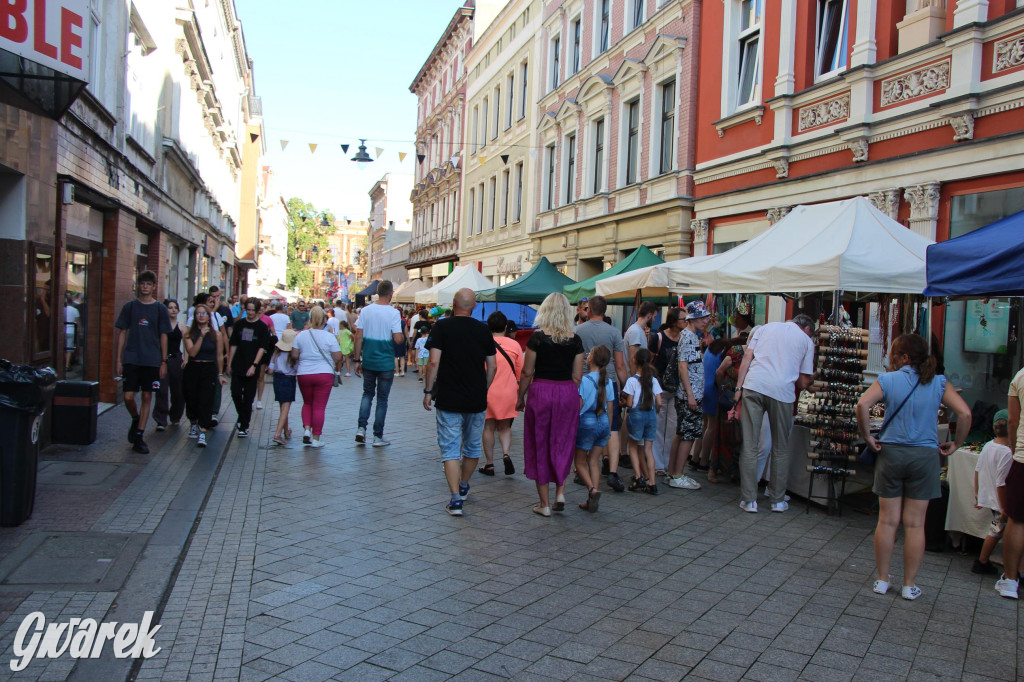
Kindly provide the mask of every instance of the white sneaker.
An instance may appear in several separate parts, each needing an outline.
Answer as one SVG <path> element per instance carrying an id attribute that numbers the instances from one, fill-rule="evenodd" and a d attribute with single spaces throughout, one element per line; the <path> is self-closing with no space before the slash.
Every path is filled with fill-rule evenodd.
<path id="1" fill-rule="evenodd" d="M 303 444 L 308 445 L 312 442 L 312 437 L 311 428 L 305 428 L 303 434 L 302 440 Z"/>
<path id="2" fill-rule="evenodd" d="M 320 448 L 325 447 L 326 444 L 320 439 L 314 439 L 306 446 L 313 448 Z"/>
<path id="3" fill-rule="evenodd" d="M 874 593 L 883 595 L 887 593 L 889 587 L 892 580 L 892 576 L 890 573 L 887 580 L 876 579 L 873 584 L 873 591 Z"/>
<path id="4" fill-rule="evenodd" d="M 372 447 L 382 447 L 390 445 L 390 442 L 381 437 L 374 436 L 372 444 Z"/>
<path id="5" fill-rule="evenodd" d="M 197 424 L 192 424 L 189 431 L 188 438 L 193 439 L 198 438 L 201 432 Z"/>
<path id="6" fill-rule="evenodd" d="M 771 506 L 771 512 L 782 513 L 788 510 L 789 508 L 788 502 L 784 501 L 777 503 L 773 503 Z"/>
<path id="7" fill-rule="evenodd" d="M 200 432 L 197 438 L 197 447 L 201 447 L 205 448 L 207 445 L 206 434 L 201 432 Z"/>
<path id="8" fill-rule="evenodd" d="M 702 487 L 695 480 L 685 475 L 677 477 L 666 476 L 666 484 L 670 487 L 691 490 L 698 490 Z"/>
<path id="9" fill-rule="evenodd" d="M 1005 574 L 1002 574 L 1000 578 L 995 585 L 995 590 L 998 591 L 1001 596 L 1012 599 L 1018 599 L 1018 589 L 1019 583 L 1015 580 L 1010 580 L 1005 578 Z"/>
<path id="10" fill-rule="evenodd" d="M 738 506 L 744 511 L 750 513 L 757 513 L 758 511 L 757 505 L 756 501 L 749 502 L 745 502 L 741 501 Z"/>
<path id="11" fill-rule="evenodd" d="M 355 441 L 360 444 L 365 444 L 365 439 L 366 431 L 365 427 L 358 427 L 356 433 L 355 437 Z"/>
<path id="12" fill-rule="evenodd" d="M 262 401 L 258 400 L 255 403 L 256 410 L 257 409 L 263 409 L 263 406 Z"/>
<path id="13" fill-rule="evenodd" d="M 914 600 L 919 597 L 922 593 L 921 589 L 915 585 L 913 586 L 903 586 L 901 591 L 901 595 L 903 599 L 910 601 Z"/>

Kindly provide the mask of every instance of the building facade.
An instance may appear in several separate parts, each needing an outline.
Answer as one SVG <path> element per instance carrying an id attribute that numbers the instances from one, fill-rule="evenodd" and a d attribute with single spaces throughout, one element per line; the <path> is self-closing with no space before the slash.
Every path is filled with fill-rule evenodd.
<path id="1" fill-rule="evenodd" d="M 539 36 L 542 59 L 532 75 L 539 94 L 538 149 L 533 149 L 536 217 L 532 239 L 534 259 L 544 256 L 577 281 L 600 273 L 643 244 L 669 260 L 691 255 L 690 223 L 692 208 L 698 38 L 696 29 L 704 3 L 687 0 L 564 0 L 546 3 Z"/>
<path id="2" fill-rule="evenodd" d="M 326 250 L 325 257 L 310 263 L 314 281 L 312 292 L 313 298 L 329 301 L 339 299 L 354 300 L 354 294 L 364 286 L 367 280 L 366 264 L 368 260 L 366 252 L 370 226 L 367 221 L 354 221 L 346 219 L 337 219 L 333 221 L 334 232 L 325 238 L 326 243 L 317 247 Z"/>
<path id="3" fill-rule="evenodd" d="M 409 174 L 387 173 L 370 189 L 371 211 L 369 222 L 369 279 L 382 279 L 385 266 L 385 253 L 404 243 L 411 242 L 413 209 L 410 197 L 413 186 L 413 176 Z"/>
<path id="4" fill-rule="evenodd" d="M 258 268 L 249 278 L 249 288 L 258 287 L 269 287 L 277 289 L 287 289 L 287 281 L 288 208 L 284 198 L 277 189 L 274 172 L 271 167 L 266 165 L 262 168 L 260 180 L 260 223 Z"/>
<path id="5" fill-rule="evenodd" d="M 256 265 L 259 227 L 257 175 L 263 143 L 259 98 L 255 96 L 251 65 L 233 3 L 90 1 L 87 40 L 92 53 L 88 87 L 58 123 L 54 167 L 62 198 L 56 218 L 54 267 L 62 272 L 54 292 L 55 301 L 72 301 L 82 315 L 71 333 L 55 333 L 50 346 L 59 350 L 69 339 L 75 346 L 70 377 L 99 380 L 102 401 L 119 400 L 119 387 L 114 375 L 113 324 L 121 306 L 133 297 L 136 274 L 146 268 L 158 273 L 158 298 L 177 298 L 184 303 L 198 291 L 215 284 L 234 294 L 245 286 L 246 271 Z"/>
<path id="6" fill-rule="evenodd" d="M 1024 3 L 1013 0 L 915 0 L 892 2 L 865 0 L 727 0 L 703 3 L 695 183 L 695 216 L 692 225 L 696 254 L 719 252 L 753 237 L 796 206 L 866 194 L 880 210 L 929 239 L 944 241 L 1024 209 L 1024 128 L 1019 124 L 1024 94 Z M 952 302 L 934 307 L 932 332 L 944 352 L 946 372 L 971 404 L 978 399 L 1004 404 L 1007 384 L 1022 360 L 1019 336 L 1010 332 L 1007 354 L 981 353 L 964 347 L 965 330 L 977 302 Z M 1019 318 L 1020 310 L 1006 300 L 997 312 Z"/>
<path id="7" fill-rule="evenodd" d="M 454 267 L 458 257 L 465 107 L 466 75 L 465 61 L 473 40 L 475 2 L 468 0 L 455 14 L 410 86 L 410 90 L 418 99 L 416 138 L 417 161 L 413 187 L 410 197 L 413 207 L 410 253 L 408 266 L 410 278 L 422 277 L 427 284 L 439 281 Z"/>
<path id="8" fill-rule="evenodd" d="M 531 236 L 536 215 L 536 167 L 529 152 L 537 147 L 537 93 L 535 70 L 541 61 L 539 36 L 543 3 L 539 0 L 513 0 L 508 2 L 475 41 L 467 59 L 465 150 L 459 255 L 460 264 L 475 263 L 482 274 L 501 286 L 531 268 Z"/>

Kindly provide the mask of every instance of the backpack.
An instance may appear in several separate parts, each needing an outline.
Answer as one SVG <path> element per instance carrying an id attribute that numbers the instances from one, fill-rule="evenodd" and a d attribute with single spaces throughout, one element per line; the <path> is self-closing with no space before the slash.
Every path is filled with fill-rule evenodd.
<path id="1" fill-rule="evenodd" d="M 669 394 L 675 394 L 679 386 L 678 349 L 678 344 L 672 351 L 669 357 L 669 360 L 659 379 L 663 391 Z"/>

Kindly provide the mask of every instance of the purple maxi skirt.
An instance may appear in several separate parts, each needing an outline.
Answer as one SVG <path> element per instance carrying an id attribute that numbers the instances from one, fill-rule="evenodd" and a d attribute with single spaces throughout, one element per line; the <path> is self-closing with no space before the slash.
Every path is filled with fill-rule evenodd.
<path id="1" fill-rule="evenodd" d="M 529 387 L 524 418 L 524 457 L 526 477 L 542 485 L 553 483 L 563 485 L 572 468 L 578 424 L 579 406 L 578 386 L 572 380 L 558 381 L 535 379 Z"/>

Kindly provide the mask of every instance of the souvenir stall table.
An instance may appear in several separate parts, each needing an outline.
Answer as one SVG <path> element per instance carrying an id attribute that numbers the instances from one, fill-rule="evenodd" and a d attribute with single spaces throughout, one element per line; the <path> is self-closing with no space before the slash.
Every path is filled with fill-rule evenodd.
<path id="1" fill-rule="evenodd" d="M 792 295 L 834 292 L 835 301 L 846 292 L 889 294 L 921 294 L 925 285 L 925 250 L 932 243 L 880 212 L 863 196 L 841 201 L 797 207 L 762 234 L 722 254 L 679 260 L 598 281 L 597 292 L 607 297 L 622 296 L 632 285 L 651 286 L 654 291 Z M 788 487 L 791 493 L 834 504 L 845 482 L 849 486 L 852 481 L 870 486 L 870 470 L 855 463 L 856 427 L 853 414 L 854 392 L 863 391 L 863 371 L 866 365 L 867 331 L 843 331 L 852 337 L 833 344 L 827 327 L 825 342 L 818 336 L 816 390 L 811 398 L 822 420 L 794 428 L 790 443 L 791 454 Z"/>

